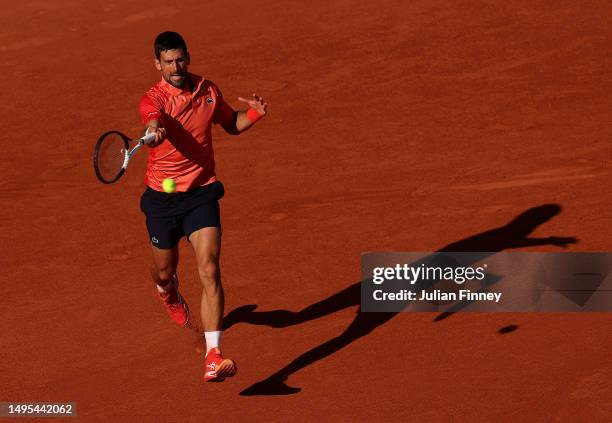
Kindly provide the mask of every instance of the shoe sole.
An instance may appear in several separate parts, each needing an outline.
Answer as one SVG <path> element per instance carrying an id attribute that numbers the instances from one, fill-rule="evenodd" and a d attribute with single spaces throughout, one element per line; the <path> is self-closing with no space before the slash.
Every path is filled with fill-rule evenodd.
<path id="1" fill-rule="evenodd" d="M 178 298 L 180 303 L 184 306 L 186 313 L 186 318 L 185 322 L 181 324 L 182 323 L 177 322 L 178 324 L 182 326 L 186 326 L 189 324 L 190 318 L 190 313 L 189 308 L 186 302 L 180 293 L 177 292 Z"/>
<path id="2" fill-rule="evenodd" d="M 205 382 L 223 382 L 226 377 L 233 377 L 237 372 L 237 367 L 234 361 L 230 359 L 224 359 L 219 366 L 214 376 L 210 378 L 205 377 Z"/>

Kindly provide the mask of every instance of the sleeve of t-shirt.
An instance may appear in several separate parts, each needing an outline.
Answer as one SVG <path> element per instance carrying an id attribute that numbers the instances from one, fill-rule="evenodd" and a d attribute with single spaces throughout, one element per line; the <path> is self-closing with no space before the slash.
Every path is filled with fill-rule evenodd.
<path id="1" fill-rule="evenodd" d="M 141 99 L 139 106 L 140 115 L 142 123 L 145 124 L 153 119 L 160 119 L 162 114 L 161 109 L 161 105 L 147 94 L 145 94 Z"/>
<path id="2" fill-rule="evenodd" d="M 217 94 L 217 103 L 215 111 L 213 117 L 213 123 L 220 124 L 225 127 L 235 124 L 235 113 L 233 109 L 226 103 L 220 90 L 215 86 L 214 88 Z"/>

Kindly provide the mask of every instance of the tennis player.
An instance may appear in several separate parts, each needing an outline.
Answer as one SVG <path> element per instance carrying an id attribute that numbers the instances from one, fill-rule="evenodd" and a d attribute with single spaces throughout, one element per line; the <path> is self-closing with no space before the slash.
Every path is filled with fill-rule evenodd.
<path id="1" fill-rule="evenodd" d="M 213 123 L 221 125 L 226 132 L 236 135 L 246 130 L 266 114 L 267 105 L 262 98 L 254 94 L 251 99 L 237 98 L 249 106 L 246 111 L 235 111 L 227 104 L 216 84 L 202 77 L 188 72 L 190 58 L 186 44 L 177 32 L 165 32 L 158 35 L 154 43 L 156 68 L 161 74 L 161 80 L 146 92 L 140 102 L 140 114 L 147 131 L 156 135 L 151 145 L 145 179 L 146 189 L 141 198 L 141 209 L 144 213 L 153 253 L 151 273 L 163 304 L 171 319 L 182 326 L 189 322 L 189 307 L 179 292 L 179 282 L 176 274 L 179 257 L 178 243 L 183 236 L 187 237 L 195 252 L 200 279 L 202 284 L 201 313 L 206 351 L 204 380 L 217 382 L 235 374 L 237 370 L 235 362 L 222 356 L 220 345 L 224 307 L 224 294 L 220 274 L 221 227 L 219 201 L 224 193 L 223 185 L 216 177 L 211 131 Z M 176 188 L 176 193 L 165 193 L 161 182 L 167 178 L 173 178 Z"/>

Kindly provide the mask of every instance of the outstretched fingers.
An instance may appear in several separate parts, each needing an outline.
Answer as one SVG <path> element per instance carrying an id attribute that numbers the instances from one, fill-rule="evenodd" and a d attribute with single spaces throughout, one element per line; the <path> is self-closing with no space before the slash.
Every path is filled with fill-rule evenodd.
<path id="1" fill-rule="evenodd" d="M 264 101 L 263 97 L 259 96 L 255 93 L 253 93 L 251 98 L 250 99 L 239 96 L 238 99 L 240 101 L 249 104 L 249 106 L 253 106 L 251 105 L 256 104 L 262 105 L 264 104 L 268 105 Z"/>

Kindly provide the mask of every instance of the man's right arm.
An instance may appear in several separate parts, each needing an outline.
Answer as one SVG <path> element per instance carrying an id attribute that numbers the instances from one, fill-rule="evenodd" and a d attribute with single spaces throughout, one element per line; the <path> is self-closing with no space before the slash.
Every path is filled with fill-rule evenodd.
<path id="1" fill-rule="evenodd" d="M 155 139 L 147 144 L 151 147 L 154 147 L 162 143 L 166 136 L 166 132 L 165 128 L 161 127 L 159 119 L 151 119 L 145 123 L 145 134 L 155 133 L 156 135 Z"/>
<path id="2" fill-rule="evenodd" d="M 141 99 L 139 107 L 141 119 L 145 126 L 145 134 L 155 133 L 156 135 L 155 139 L 148 144 L 150 147 L 154 147 L 162 143 L 166 136 L 166 132 L 162 125 L 161 120 L 162 113 L 159 106 L 149 95 L 145 94 Z"/>

